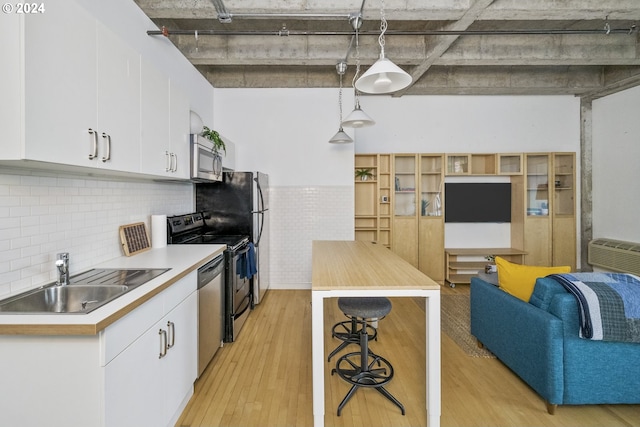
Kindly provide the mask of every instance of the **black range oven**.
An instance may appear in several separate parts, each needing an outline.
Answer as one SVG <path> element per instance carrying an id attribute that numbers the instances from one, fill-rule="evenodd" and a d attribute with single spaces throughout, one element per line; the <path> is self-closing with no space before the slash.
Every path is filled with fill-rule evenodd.
<path id="1" fill-rule="evenodd" d="M 223 319 L 223 342 L 231 342 L 235 341 L 252 308 L 253 297 L 252 292 L 252 280 L 248 278 L 244 267 L 250 250 L 249 236 L 239 235 L 218 235 L 207 230 L 202 213 L 194 213 L 190 214 L 167 217 L 167 244 L 224 244 L 228 246 L 224 252 L 225 272 L 224 277 L 223 304 L 224 308 Z"/>

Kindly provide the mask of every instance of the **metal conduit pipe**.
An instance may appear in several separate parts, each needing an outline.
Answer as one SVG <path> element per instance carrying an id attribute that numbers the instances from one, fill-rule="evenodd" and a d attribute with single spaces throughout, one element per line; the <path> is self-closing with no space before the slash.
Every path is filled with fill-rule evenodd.
<path id="1" fill-rule="evenodd" d="M 271 18 L 310 19 L 331 19 L 342 18 L 349 19 L 352 14 L 320 13 L 311 14 L 295 13 L 230 13 L 224 4 L 223 0 L 211 0 L 212 3 L 218 15 L 219 22 L 224 23 L 231 23 L 233 18 L 246 19 L 267 19 Z M 363 0 L 360 10 L 360 14 L 361 16 L 366 0 Z"/>
<path id="2" fill-rule="evenodd" d="M 349 18 L 349 14 L 335 14 L 327 13 L 307 14 L 285 13 L 231 13 L 228 15 L 232 18 L 249 19 L 262 19 L 279 18 L 302 19 L 300 20 L 309 19 L 338 19 L 342 18 L 347 19 Z"/>
<path id="3" fill-rule="evenodd" d="M 550 29 L 538 30 L 534 29 L 522 30 L 463 30 L 459 31 L 443 30 L 401 31 L 387 31 L 385 35 L 406 36 L 425 36 L 432 35 L 436 36 L 457 35 L 495 35 L 499 36 L 510 35 L 578 35 L 601 34 L 605 35 L 614 34 L 625 34 L 630 35 L 638 32 L 637 28 L 634 24 L 631 28 L 625 29 L 610 29 L 578 30 L 560 29 L 556 30 Z M 291 36 L 353 36 L 353 31 L 303 31 L 287 30 L 285 35 L 282 30 L 272 31 L 235 31 L 213 30 L 170 30 L 164 27 L 160 30 L 148 30 L 147 35 L 194 35 L 196 34 L 201 35 L 224 36 L 260 36 L 271 35 L 280 36 L 284 35 Z M 359 35 L 370 36 L 380 36 L 380 31 L 359 31 Z"/>

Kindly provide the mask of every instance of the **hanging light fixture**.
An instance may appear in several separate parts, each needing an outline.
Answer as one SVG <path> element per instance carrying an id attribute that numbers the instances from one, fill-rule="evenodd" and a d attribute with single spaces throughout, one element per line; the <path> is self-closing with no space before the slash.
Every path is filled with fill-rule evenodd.
<path id="1" fill-rule="evenodd" d="M 342 78 L 346 71 L 347 67 L 346 62 L 342 61 L 336 65 L 336 69 L 339 75 L 340 84 L 339 87 L 339 112 L 340 126 L 338 131 L 329 141 L 329 143 L 338 144 L 344 144 L 353 142 L 352 138 L 344 132 L 342 125 L 342 89 L 343 87 L 342 82 Z"/>
<path id="2" fill-rule="evenodd" d="M 384 0 L 381 0 L 381 22 L 380 29 L 381 33 L 378 40 L 380 47 L 380 57 L 358 80 L 355 85 L 356 89 L 364 93 L 377 94 L 383 94 L 395 92 L 403 89 L 410 85 L 412 81 L 412 77 L 407 73 L 391 61 L 385 57 L 384 49 L 385 43 L 385 33 L 387 29 L 387 23 L 384 10 Z"/>
<path id="3" fill-rule="evenodd" d="M 355 106 L 354 110 L 348 115 L 342 123 L 342 126 L 357 128 L 374 125 L 375 121 L 372 119 L 361 109 L 359 99 L 359 92 L 356 88 L 355 85 L 360 73 L 360 65 L 359 42 L 358 31 L 362 23 L 362 18 L 360 14 L 358 14 L 350 17 L 351 24 L 355 31 L 356 56 L 356 69 L 352 84 L 354 88 Z"/>

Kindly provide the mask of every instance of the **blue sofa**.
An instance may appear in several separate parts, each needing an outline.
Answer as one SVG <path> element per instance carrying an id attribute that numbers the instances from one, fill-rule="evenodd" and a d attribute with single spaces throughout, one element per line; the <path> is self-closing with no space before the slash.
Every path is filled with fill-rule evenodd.
<path id="1" fill-rule="evenodd" d="M 578 308 L 575 298 L 552 278 L 538 278 L 532 296 L 528 303 L 510 295 L 480 278 L 474 276 L 471 280 L 470 299 L 471 331 L 472 335 L 543 398 L 546 402 L 548 413 L 553 414 L 558 405 L 605 404 L 640 404 L 640 344 L 589 340 L 580 338 Z"/>

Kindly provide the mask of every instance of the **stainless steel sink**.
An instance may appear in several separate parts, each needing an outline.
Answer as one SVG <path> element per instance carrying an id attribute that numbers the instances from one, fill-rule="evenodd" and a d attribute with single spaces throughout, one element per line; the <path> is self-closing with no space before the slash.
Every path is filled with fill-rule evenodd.
<path id="1" fill-rule="evenodd" d="M 19 314 L 84 313 L 88 313 L 145 283 L 170 269 L 94 269 L 71 277 L 69 285 L 60 286 L 52 283 L 36 289 L 28 291 L 5 300 L 0 301 L 0 314 Z"/>

